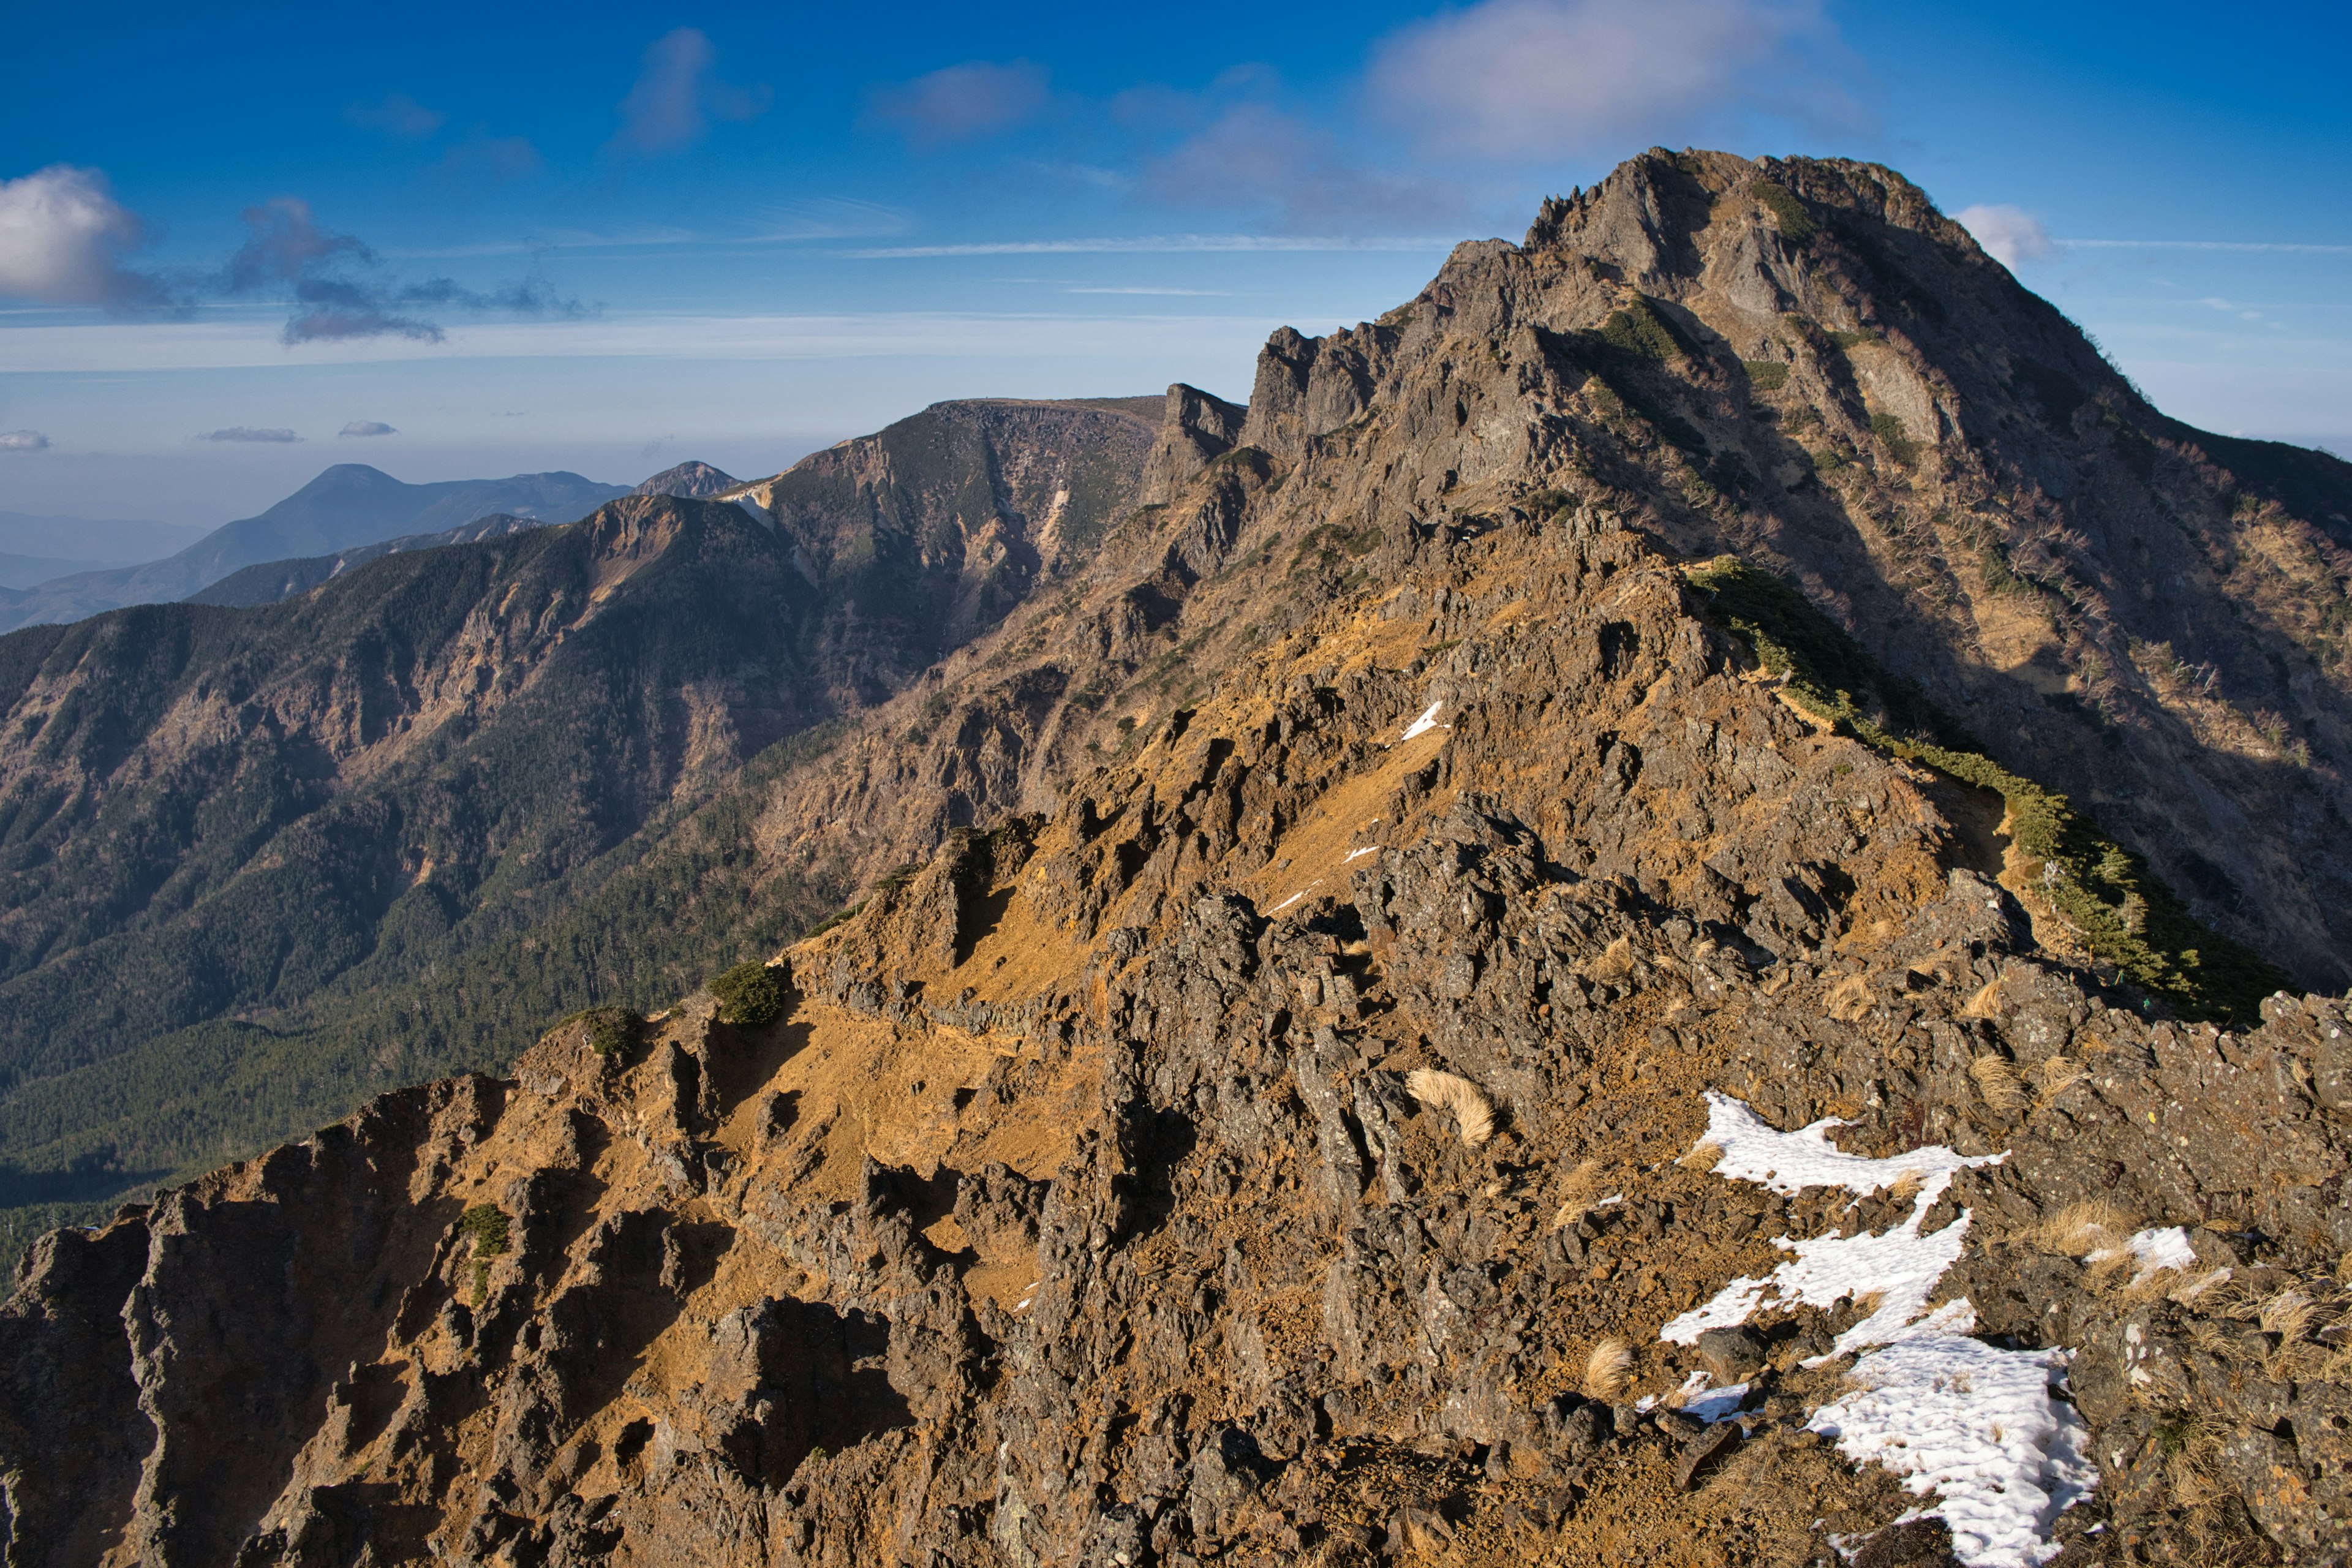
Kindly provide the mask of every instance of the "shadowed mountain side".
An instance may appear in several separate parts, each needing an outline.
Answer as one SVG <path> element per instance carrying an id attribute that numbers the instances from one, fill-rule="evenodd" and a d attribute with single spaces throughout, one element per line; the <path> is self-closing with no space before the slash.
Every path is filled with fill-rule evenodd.
<path id="1" fill-rule="evenodd" d="M 368 563 L 387 555 L 474 542 L 551 525 L 544 520 L 494 514 L 438 533 L 413 535 L 321 556 L 259 563 L 241 569 L 191 595 L 182 602 L 231 607 L 253 607 L 293 597 Z M 638 491 L 645 494 L 667 494 L 664 491 Z"/>

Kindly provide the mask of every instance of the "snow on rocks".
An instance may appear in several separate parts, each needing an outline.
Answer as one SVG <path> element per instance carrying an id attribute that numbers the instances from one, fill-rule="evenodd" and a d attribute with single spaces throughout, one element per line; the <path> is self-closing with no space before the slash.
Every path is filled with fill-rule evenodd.
<path id="1" fill-rule="evenodd" d="M 1409 742 L 1437 727 L 1436 717 L 1443 706 L 1442 700 L 1431 703 L 1402 733 L 1402 741 Z"/>
<path id="2" fill-rule="evenodd" d="M 2084 1452 L 2087 1431 L 2071 1405 L 2053 1394 L 2069 1357 L 2064 1350 L 2011 1352 L 1969 1337 L 1977 1319 L 1964 1297 L 1927 1311 L 1936 1285 L 1961 1251 L 1971 1216 L 1967 1210 L 1939 1230 L 1923 1233 L 1924 1222 L 1961 1169 L 2001 1162 L 2007 1154 L 1967 1156 L 1933 1145 L 1880 1160 L 1848 1154 L 1827 1141 L 1836 1119 L 1782 1133 L 1732 1097 L 1708 1092 L 1709 1125 L 1700 1145 L 1719 1149 L 1714 1173 L 1793 1194 L 1811 1186 L 1837 1186 L 1862 1195 L 1908 1182 L 1917 1188 L 1905 1222 L 1883 1233 L 1772 1242 L 1792 1257 L 1764 1279 L 1736 1278 L 1711 1300 L 1664 1325 L 1662 1339 L 1689 1345 L 1707 1330 L 1740 1324 L 1762 1308 L 1875 1299 L 1874 1310 L 1836 1339 L 1828 1359 L 1864 1352 L 1852 1372 L 1853 1391 L 1813 1412 L 1808 1426 L 1835 1439 L 1849 1458 L 1880 1462 L 1917 1495 L 1937 1494 L 1931 1512 L 1948 1521 L 1958 1560 L 1969 1568 L 2032 1568 L 2057 1554 L 2048 1529 L 2057 1514 L 2090 1491 L 2097 1474 Z M 2142 1232 L 2127 1244 L 2146 1271 L 2193 1262 L 2185 1237 L 2177 1230 Z M 1686 1406 L 1714 1404 L 1731 1391 L 1697 1399 L 1706 1374 L 1698 1373 L 1682 1393 Z"/>
<path id="3" fill-rule="evenodd" d="M 2059 1513 L 2091 1492 L 2098 1472 L 2086 1452 L 2087 1429 L 2071 1404 L 2051 1397 L 2050 1385 L 2066 1363 L 2065 1351 L 2007 1352 L 1958 1334 L 1914 1337 L 1864 1357 L 1851 1373 L 1853 1391 L 1813 1412 L 1808 1427 L 1833 1440 L 1854 1461 L 1874 1460 L 1898 1476 L 1915 1495 L 1939 1494 L 1932 1513 L 1943 1518 L 1952 1532 L 1955 1555 L 1970 1568 L 2033 1568 L 2057 1553 L 2048 1531 Z"/>
<path id="4" fill-rule="evenodd" d="M 2196 1258 L 2184 1227 L 2174 1226 L 2137 1232 L 2119 1248 L 2103 1248 L 2090 1254 L 2084 1260 L 2096 1265 L 2121 1251 L 2127 1251 L 2138 1266 L 2131 1283 L 2136 1286 L 2156 1273 L 2167 1270 L 2187 1271 L 2195 1266 Z"/>
<path id="5" fill-rule="evenodd" d="M 1713 1144 L 1723 1152 L 1713 1172 L 1727 1178 L 1750 1181 L 1789 1196 L 1812 1186 L 1838 1186 L 1862 1195 L 1893 1185 L 1916 1173 L 1927 1191 L 1940 1194 L 1958 1170 L 2001 1162 L 2007 1154 L 1964 1157 L 1947 1148 L 1932 1145 L 1880 1160 L 1849 1154 L 1828 1142 L 1827 1132 L 1847 1123 L 1836 1118 L 1822 1119 L 1793 1133 L 1777 1131 L 1739 1100 L 1710 1090 L 1706 1093 L 1710 1121 L 1700 1145 Z"/>
<path id="6" fill-rule="evenodd" d="M 1764 1279 L 1737 1278 L 1713 1299 L 1664 1325 L 1662 1338 L 1687 1345 L 1708 1329 L 1739 1324 L 1766 1304 L 1831 1306 L 1841 1299 L 1879 1295 L 1878 1309 L 1837 1339 L 1832 1356 L 1894 1342 L 1916 1331 L 1965 1331 L 1974 1324 L 1972 1309 L 1962 1324 L 1948 1309 L 1925 1323 L 1916 1323 L 1937 1282 L 1959 1255 L 1969 1220 L 1966 1212 L 1949 1225 L 1923 1236 L 1922 1224 L 1960 1168 L 1999 1163 L 2006 1155 L 1962 1156 L 1945 1147 L 1930 1146 L 1876 1161 L 1843 1152 L 1828 1142 L 1826 1133 L 1843 1122 L 1827 1118 L 1793 1133 L 1778 1132 L 1736 1099 L 1708 1091 L 1709 1126 L 1702 1142 L 1723 1150 L 1714 1173 L 1792 1194 L 1811 1186 L 1835 1185 L 1863 1195 L 1909 1179 L 1919 1183 L 1906 1222 L 1881 1235 L 1830 1236 L 1801 1241 L 1777 1237 L 1772 1245 L 1795 1256 Z"/>

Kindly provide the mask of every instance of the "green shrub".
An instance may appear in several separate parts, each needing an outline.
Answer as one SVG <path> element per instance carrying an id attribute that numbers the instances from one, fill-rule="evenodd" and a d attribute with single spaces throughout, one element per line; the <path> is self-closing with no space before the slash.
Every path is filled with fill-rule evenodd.
<path id="1" fill-rule="evenodd" d="M 589 1047 L 601 1058 L 625 1053 L 638 1041 L 645 1021 L 641 1016 L 631 1010 L 616 1006 L 598 1006 L 574 1015 L 563 1022 L 581 1022 L 585 1026 Z"/>
<path id="2" fill-rule="evenodd" d="M 1664 363 L 1684 356 L 1688 350 L 1679 331 L 1646 300 L 1637 296 L 1630 305 L 1613 310 L 1593 335 L 1607 347 L 1626 357 L 1653 363 Z"/>
<path id="3" fill-rule="evenodd" d="M 752 961 L 736 966 L 713 978 L 709 986 L 719 1004 L 718 1016 L 721 1022 L 756 1028 L 770 1024 L 782 1012 L 783 992 L 772 971 L 761 962 Z"/>
<path id="4" fill-rule="evenodd" d="M 814 926 L 806 934 L 809 939 L 821 935 L 845 923 L 860 913 L 866 905 L 867 900 L 861 900 L 839 910 Z"/>
<path id="5" fill-rule="evenodd" d="M 1863 344 L 1881 342 L 1881 333 L 1870 329 L 1832 331 L 1827 334 L 1831 342 L 1841 352 Z"/>
<path id="6" fill-rule="evenodd" d="M 478 1308 L 488 1295 L 488 1279 L 492 1259 L 509 1250 L 510 1231 L 509 1217 L 495 1205 L 485 1204 L 468 1207 L 459 1218 L 458 1231 L 470 1244 L 471 1302 Z"/>
<path id="7" fill-rule="evenodd" d="M 2007 804 L 2015 847 L 2042 865 L 2042 889 L 2094 952 L 2184 1016 L 2242 1026 L 2258 1020 L 2262 998 L 2292 984 L 2289 976 L 2262 954 L 2204 926 L 2139 855 L 2109 837 L 2065 797 L 2001 766 L 1908 681 L 1893 676 L 1790 584 L 1735 558 L 1725 557 L 1691 570 L 1689 580 L 1707 595 L 1717 616 L 1750 646 L 1766 669 L 1786 678 L 1788 693 L 1801 706 L 1867 745 L 2001 795 Z"/>
<path id="8" fill-rule="evenodd" d="M 1743 365 L 1755 390 L 1767 392 L 1780 391 L 1788 382 L 1790 367 L 1786 363 L 1778 361 L 1742 361 Z"/>
<path id="9" fill-rule="evenodd" d="M 1890 413 L 1880 413 L 1871 416 L 1870 426 L 1874 437 L 1898 462 L 1907 465 L 1915 460 L 1919 449 L 1919 444 L 1906 437 L 1900 418 Z"/>
<path id="10" fill-rule="evenodd" d="M 1779 230 L 1791 245 L 1800 247 L 1809 244 L 1818 232 L 1818 226 L 1801 201 L 1792 193 L 1776 183 L 1759 180 L 1750 185 L 1750 193 L 1771 215 Z"/>

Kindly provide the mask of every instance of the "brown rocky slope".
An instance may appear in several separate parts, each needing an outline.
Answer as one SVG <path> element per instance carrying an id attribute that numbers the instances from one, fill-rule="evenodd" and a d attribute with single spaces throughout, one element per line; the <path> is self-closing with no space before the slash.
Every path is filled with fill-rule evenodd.
<path id="1" fill-rule="evenodd" d="M 559 1026 L 499 1079 L 461 1078 L 383 1098 L 341 1126 L 37 1247 L 0 1321 L 0 1464 L 11 1562 L 1181 1563 L 1186 1561 L 1744 1562 L 2336 1561 L 2346 1552 L 2343 1180 L 2352 1088 L 2342 1003 L 2277 994 L 2239 1031 L 2181 1023 L 2067 955 L 2082 948 L 1995 798 L 1824 722 L 1727 622 L 1692 556 L 1747 513 L 1662 430 L 1666 382 L 1691 321 L 1611 290 L 1556 328 L 1448 335 L 1475 272 L 1545 266 L 1545 225 L 1524 251 L 1472 247 L 1400 326 L 1271 344 L 1248 415 L 1179 390 L 1138 508 L 1078 569 L 776 788 L 759 847 L 780 864 L 830 841 L 878 858 L 972 823 L 780 961 L 781 1018 L 730 1025 L 696 995 L 628 1041 Z M 1869 1401 L 1929 1353 L 1975 1369 L 1933 1386 L 1973 1471 L 1873 1441 Z M 1730 169 L 1707 157 L 1633 164 L 1575 211 L 1649 211 L 1662 182 Z M 1793 1255 L 1838 1235 L 1889 1259 L 1840 1291 L 1783 1273 Z M 1683 1331 L 1738 1279 L 1782 1279 L 1746 1334 Z M 1822 166 L 1766 168 L 1815 203 Z M 1832 1116 L 1834 1148 L 1775 1138 Z M 1510 276 L 1475 308 L 1526 302 Z"/>

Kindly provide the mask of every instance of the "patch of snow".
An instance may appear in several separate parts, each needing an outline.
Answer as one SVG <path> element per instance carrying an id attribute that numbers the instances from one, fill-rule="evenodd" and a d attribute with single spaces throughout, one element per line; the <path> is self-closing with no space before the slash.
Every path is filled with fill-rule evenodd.
<path id="1" fill-rule="evenodd" d="M 2184 1227 L 2174 1226 L 2139 1231 L 2130 1237 L 2123 1248 L 2102 1248 L 2089 1255 L 2085 1261 L 2098 1263 L 2120 1250 L 2127 1251 L 2139 1265 L 2132 1281 L 2136 1286 L 2153 1274 L 2167 1269 L 2188 1271 L 2197 1261 Z"/>
<path id="2" fill-rule="evenodd" d="M 1811 1186 L 1832 1186 L 1865 1195 L 1915 1174 L 1920 1186 L 1906 1222 L 1882 1234 L 1774 1240 L 1773 1246 L 1795 1256 L 1765 1279 L 1736 1279 L 1712 1300 L 1664 1326 L 1662 1339 L 1689 1344 L 1708 1328 L 1738 1324 L 1766 1306 L 1820 1305 L 1876 1293 L 1877 1306 L 1808 1365 L 1874 1347 L 1853 1366 L 1853 1392 L 1814 1411 L 1808 1425 L 1837 1440 L 1849 1458 L 1875 1460 L 1898 1476 L 1914 1494 L 1937 1500 L 1923 1512 L 1945 1518 L 1953 1534 L 1957 1557 L 1968 1568 L 2032 1568 L 2058 1554 L 2048 1531 L 2056 1515 L 2091 1491 L 2097 1471 L 2085 1454 L 2087 1429 L 2070 1404 L 2055 1395 L 2069 1352 L 2005 1352 L 1969 1337 L 1977 1323 L 1972 1304 L 1963 1297 L 1927 1313 L 1925 1306 L 1941 1275 L 1959 1256 L 1970 1219 L 1969 1210 L 1937 1232 L 1922 1234 L 1924 1220 L 1960 1170 L 2005 1160 L 2006 1154 L 1967 1157 L 1936 1145 L 1878 1161 L 1848 1154 L 1828 1143 L 1829 1119 L 1791 1133 L 1778 1132 L 1739 1100 L 1710 1091 L 1707 1142 L 1724 1150 L 1715 1173 L 1792 1194 Z M 2139 1233 L 2128 1245 L 2146 1270 L 2194 1260 L 2178 1229 Z M 1705 1382 L 1701 1373 L 1685 1386 L 1686 1410 L 1722 1397 L 1689 1398 Z"/>
<path id="3" fill-rule="evenodd" d="M 1437 727 L 1435 719 L 1443 705 L 1442 700 L 1432 703 L 1420 716 L 1403 730 L 1402 741 L 1410 741 Z"/>
<path id="4" fill-rule="evenodd" d="M 1363 856 L 1378 853 L 1381 847 L 1375 845 L 1360 847 L 1352 850 L 1343 858 L 1343 864 Z"/>
<path id="5" fill-rule="evenodd" d="M 1307 886 L 1266 912 L 1269 916 L 1289 907 L 1303 898 L 1307 890 L 1319 884 L 1320 878 L 1309 882 Z"/>
<path id="6" fill-rule="evenodd" d="M 1915 1171 L 1924 1183 L 1922 1193 L 1941 1194 L 1958 1170 L 2001 1162 L 2007 1154 L 1964 1157 L 1945 1147 L 1930 1145 L 1882 1160 L 1845 1153 L 1828 1142 L 1827 1131 L 1848 1123 L 1837 1118 L 1824 1118 L 1795 1132 L 1780 1132 L 1738 1099 L 1708 1090 L 1709 1123 L 1700 1145 L 1713 1143 L 1724 1152 L 1713 1169 L 1715 1174 L 1752 1182 L 1789 1196 L 1812 1186 L 1837 1186 L 1863 1195 L 1892 1185 Z"/>
<path id="7" fill-rule="evenodd" d="M 1923 1222 L 1961 1168 L 2000 1163 L 2006 1154 L 1964 1157 L 1943 1146 L 1927 1146 L 1886 1159 L 1870 1159 L 1836 1150 L 1825 1134 L 1843 1121 L 1826 1118 L 1790 1134 L 1776 1131 L 1740 1100 L 1709 1090 L 1709 1126 L 1701 1142 L 1723 1149 L 1714 1173 L 1792 1194 L 1813 1186 L 1834 1186 L 1865 1195 L 1915 1175 L 1921 1183 L 1906 1222 L 1884 1234 L 1773 1240 L 1774 1247 L 1796 1255 L 1764 1279 L 1740 1276 L 1708 1301 L 1668 1322 L 1660 1332 L 1667 1341 L 1689 1344 L 1707 1329 L 1741 1323 L 1766 1304 L 1830 1306 L 1843 1299 L 1878 1293 L 1877 1310 L 1837 1338 L 1832 1356 L 1928 1331 L 1964 1332 L 1974 1324 L 1943 1321 L 1953 1313 L 1950 1306 L 1916 1325 L 1938 1279 L 1959 1256 L 1969 1221 L 1968 1212 L 1936 1232 L 1922 1235 Z"/>
<path id="8" fill-rule="evenodd" d="M 1691 1344 L 1707 1329 L 1740 1324 L 1766 1305 L 1830 1307 L 1841 1300 L 1878 1294 L 1877 1310 L 1838 1337 L 1832 1352 L 1819 1361 L 1927 1331 L 1965 1332 L 1974 1325 L 1973 1311 L 1963 1300 L 1916 1323 L 1937 1280 L 1960 1254 L 1969 1220 L 1967 1213 L 1937 1232 L 1920 1235 L 1921 1222 L 1941 1191 L 1923 1189 L 1905 1224 L 1882 1234 L 1862 1232 L 1849 1238 L 1833 1235 L 1801 1241 L 1778 1237 L 1772 1245 L 1796 1256 L 1763 1279 L 1738 1277 L 1708 1301 L 1664 1324 L 1660 1337 L 1673 1342 Z"/>
<path id="9" fill-rule="evenodd" d="M 2048 1530 L 2059 1513 L 2091 1492 L 2097 1470 L 2085 1453 L 2087 1429 L 2072 1405 L 2052 1394 L 2069 1356 L 2063 1350 L 2010 1352 L 1957 1334 L 1910 1339 L 1867 1355 L 1853 1370 L 1853 1391 L 1814 1412 L 1808 1427 L 1835 1440 L 1848 1458 L 1874 1460 L 1899 1477 L 1915 1496 L 1938 1495 L 1938 1503 L 1927 1511 L 1944 1519 L 1953 1533 L 1955 1555 L 1969 1568 L 2032 1568 L 2058 1554 Z"/>

